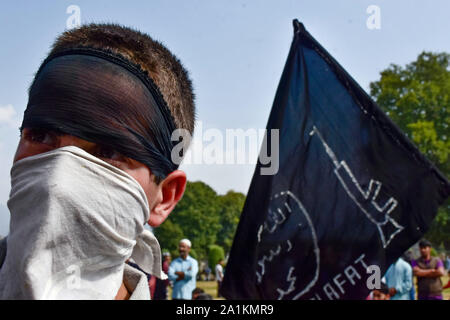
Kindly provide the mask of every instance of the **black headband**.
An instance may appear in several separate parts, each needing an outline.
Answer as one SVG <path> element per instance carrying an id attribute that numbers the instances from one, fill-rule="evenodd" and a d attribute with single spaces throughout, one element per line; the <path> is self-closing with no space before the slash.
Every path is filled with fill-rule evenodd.
<path id="1" fill-rule="evenodd" d="M 47 64 L 50 61 L 58 57 L 69 55 L 86 55 L 100 58 L 113 63 L 126 69 L 140 79 L 147 88 L 155 100 L 163 115 L 168 125 L 172 130 L 172 131 L 176 129 L 175 123 L 167 104 L 157 86 L 149 76 L 147 71 L 142 69 L 140 65 L 133 63 L 119 54 L 106 49 L 99 49 L 88 47 L 78 47 L 59 51 L 49 56 L 44 60 L 36 74 L 35 79 L 37 78 L 41 71 Z"/>
<path id="2" fill-rule="evenodd" d="M 122 56 L 106 50 L 82 47 L 62 51 L 51 55 L 40 66 L 30 90 L 29 102 L 25 112 L 22 127 L 43 127 L 56 130 L 111 147 L 126 156 L 146 164 L 155 176 L 162 179 L 179 166 L 171 161 L 171 153 L 173 146 L 171 135 L 176 128 L 172 115 L 159 89 L 145 71 L 138 65 L 132 63 Z"/>

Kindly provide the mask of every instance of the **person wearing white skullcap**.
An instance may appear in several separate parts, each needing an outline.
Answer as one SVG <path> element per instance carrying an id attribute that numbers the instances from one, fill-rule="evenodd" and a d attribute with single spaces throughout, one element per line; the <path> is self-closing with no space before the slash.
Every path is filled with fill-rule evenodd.
<path id="1" fill-rule="evenodd" d="M 182 243 L 186 244 L 190 249 L 191 247 L 191 241 L 188 239 L 183 239 L 179 241 L 181 242 L 179 243 Z"/>
<path id="2" fill-rule="evenodd" d="M 176 258 L 171 264 L 169 268 L 168 275 L 169 279 L 173 281 L 172 300 L 192 300 L 192 292 L 196 286 L 196 278 L 198 271 L 198 262 L 193 258 L 189 254 L 192 245 L 190 240 L 186 239 L 182 239 L 179 243 L 179 249 L 180 257 Z"/>

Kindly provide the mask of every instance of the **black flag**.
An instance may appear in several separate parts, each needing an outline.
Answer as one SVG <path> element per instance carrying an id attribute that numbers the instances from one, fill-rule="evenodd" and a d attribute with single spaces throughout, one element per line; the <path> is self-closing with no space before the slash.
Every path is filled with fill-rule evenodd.
<path id="1" fill-rule="evenodd" d="M 253 178 L 232 247 L 221 292 L 228 299 L 364 299 L 392 263 L 423 236 L 437 212 L 438 207 L 450 195 L 450 185 L 447 179 L 428 161 L 364 91 L 317 41 L 305 30 L 302 24 L 294 19 L 294 37 L 286 64 L 279 84 L 267 126 L 267 134 Z M 277 170 L 268 170 L 263 156 L 268 154 L 279 155 Z"/>

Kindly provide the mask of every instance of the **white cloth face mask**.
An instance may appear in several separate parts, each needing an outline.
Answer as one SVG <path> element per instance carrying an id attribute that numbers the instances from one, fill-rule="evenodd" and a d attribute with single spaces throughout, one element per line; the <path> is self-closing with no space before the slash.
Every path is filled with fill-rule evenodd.
<path id="1" fill-rule="evenodd" d="M 91 155 L 80 148 L 69 146 L 16 161 L 11 170 L 11 190 L 8 205 L 11 214 L 9 234 L 7 238 L 7 253 L 0 271 L 0 299 L 114 299 L 122 283 L 125 261 L 131 257 L 143 270 L 159 278 L 165 279 L 166 275 L 161 270 L 160 247 L 154 235 L 143 227 L 150 214 L 146 195 L 139 183 L 125 172 Z"/>

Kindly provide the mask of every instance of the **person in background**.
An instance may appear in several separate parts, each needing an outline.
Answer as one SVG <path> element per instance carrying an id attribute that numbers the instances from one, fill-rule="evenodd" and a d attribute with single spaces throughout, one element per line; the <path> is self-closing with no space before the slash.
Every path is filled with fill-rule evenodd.
<path id="1" fill-rule="evenodd" d="M 447 275 L 450 277 L 450 257 L 448 254 L 445 261 L 445 266 L 447 271 Z M 447 283 L 443 288 L 443 289 L 447 289 L 450 288 L 450 278 L 449 279 Z"/>
<path id="2" fill-rule="evenodd" d="M 191 242 L 187 239 L 182 239 L 179 243 L 179 249 L 180 257 L 176 258 L 170 265 L 168 273 L 169 280 L 173 281 L 172 299 L 177 300 L 188 300 L 192 299 L 192 292 L 196 286 L 196 278 L 198 271 L 198 261 L 188 255 L 191 249 Z"/>
<path id="3" fill-rule="evenodd" d="M 210 269 L 209 265 L 206 265 L 204 272 L 205 270 L 205 276 L 206 276 L 205 280 L 208 281 L 210 280 L 211 268 Z"/>
<path id="4" fill-rule="evenodd" d="M 223 278 L 224 277 L 223 268 L 224 260 L 222 259 L 220 259 L 216 265 L 215 268 L 215 275 L 217 283 L 217 296 L 220 297 L 221 297 L 220 293 L 220 289 L 222 284 Z"/>
<path id="5" fill-rule="evenodd" d="M 388 287 L 385 282 L 381 282 L 380 287 L 380 289 L 376 289 L 372 291 L 371 298 L 370 300 L 390 300 L 389 288 Z"/>
<path id="6" fill-rule="evenodd" d="M 414 258 L 413 252 L 410 250 L 408 250 L 403 256 L 403 260 L 404 260 L 412 267 L 411 263 Z M 409 300 L 416 300 L 416 296 L 415 298 L 416 292 L 414 280 L 414 276 L 412 273 L 412 284 L 411 289 L 409 293 Z"/>
<path id="7" fill-rule="evenodd" d="M 167 287 L 168 287 L 170 283 L 169 279 L 162 280 L 160 279 L 156 279 L 155 286 L 154 296 L 153 299 L 156 300 L 167 300 Z M 168 274 L 168 272 L 171 260 L 171 256 L 169 252 L 164 252 L 163 255 L 162 269 L 165 274 Z"/>
<path id="8" fill-rule="evenodd" d="M 431 256 L 431 243 L 427 240 L 421 240 L 419 243 L 420 253 L 421 255 L 419 259 L 412 261 L 413 271 L 414 275 L 417 277 L 418 293 L 418 300 L 443 300 L 442 292 L 443 288 L 441 278 L 444 274 L 443 262 L 439 258 Z"/>
<path id="9" fill-rule="evenodd" d="M 212 296 L 209 294 L 205 293 L 203 289 L 196 287 L 192 292 L 192 300 L 213 300 Z"/>
<path id="10" fill-rule="evenodd" d="M 386 283 L 389 289 L 390 300 L 410 300 L 410 292 L 413 285 L 412 267 L 401 257 L 388 268 L 388 269 L 385 275 Z"/>
<path id="11" fill-rule="evenodd" d="M 450 272 L 450 255 L 447 255 L 446 259 L 445 260 L 445 267 L 448 272 Z"/>

